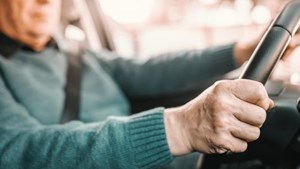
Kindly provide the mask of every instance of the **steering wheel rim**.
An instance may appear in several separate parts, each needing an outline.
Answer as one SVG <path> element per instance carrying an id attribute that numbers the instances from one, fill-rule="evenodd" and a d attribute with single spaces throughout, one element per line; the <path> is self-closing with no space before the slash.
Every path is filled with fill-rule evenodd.
<path id="1" fill-rule="evenodd" d="M 268 79 L 275 67 L 277 62 L 281 58 L 288 46 L 293 36 L 294 36 L 300 25 L 300 0 L 294 0 L 287 4 L 286 6 L 270 26 L 269 28 L 256 48 L 246 66 L 238 79 L 248 79 L 258 81 L 264 84 L 266 83 Z"/>
<path id="2" fill-rule="evenodd" d="M 265 84 L 275 67 L 277 63 L 284 53 L 288 46 L 293 36 L 294 36 L 300 25 L 300 0 L 294 0 L 287 4 L 286 6 L 269 27 L 265 34 L 256 48 L 246 66 L 238 79 L 248 79 L 258 81 Z M 275 116 L 275 124 L 280 124 L 283 120 L 285 124 L 289 118 L 293 118 L 300 115 L 296 112 L 294 112 L 294 116 L 286 117 L 286 113 L 280 113 L 283 108 L 279 106 L 276 108 L 275 112 L 268 112 L 267 120 L 265 124 L 268 123 L 262 127 L 261 134 L 264 138 L 268 138 L 270 140 L 261 140 L 250 144 L 248 148 L 255 148 L 245 153 L 237 154 L 217 155 L 219 154 L 205 156 L 202 166 L 203 169 L 214 168 L 219 168 L 224 161 L 230 163 L 240 161 L 244 161 L 260 158 L 256 155 L 262 152 L 256 152 L 255 146 L 261 149 L 265 149 L 266 147 L 260 145 L 260 141 L 264 142 L 263 144 L 273 142 L 270 146 L 273 152 L 271 152 L 276 154 L 277 148 L 271 147 L 277 144 L 282 153 L 288 144 L 289 144 L 291 139 L 294 139 L 295 133 L 294 131 L 288 131 L 287 138 L 279 141 L 273 138 L 279 138 L 271 136 L 279 130 L 272 131 L 268 134 L 270 128 L 274 129 L 272 125 L 268 126 L 270 123 L 274 123 L 274 118 Z M 288 129 L 294 130 L 298 130 L 300 122 L 300 118 L 298 117 Z M 273 119 L 269 118 L 272 113 Z M 278 118 L 281 120 L 276 121 Z"/>

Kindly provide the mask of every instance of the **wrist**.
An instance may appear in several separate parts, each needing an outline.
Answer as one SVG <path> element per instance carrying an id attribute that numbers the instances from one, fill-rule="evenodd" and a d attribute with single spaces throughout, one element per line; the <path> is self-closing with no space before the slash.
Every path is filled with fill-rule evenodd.
<path id="1" fill-rule="evenodd" d="M 187 135 L 186 135 L 184 127 L 183 122 L 184 117 L 182 117 L 184 113 L 182 107 L 178 107 L 176 108 L 170 108 L 165 110 L 164 117 L 165 128 L 166 132 L 167 140 L 172 155 L 177 156 L 183 155 L 191 152 L 192 151 L 190 148 Z"/>

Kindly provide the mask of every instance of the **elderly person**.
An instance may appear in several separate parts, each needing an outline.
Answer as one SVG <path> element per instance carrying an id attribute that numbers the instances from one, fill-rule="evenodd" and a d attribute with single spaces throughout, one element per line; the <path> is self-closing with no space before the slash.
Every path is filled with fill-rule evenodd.
<path id="1" fill-rule="evenodd" d="M 253 45 L 245 46 L 240 43 L 206 49 L 167 54 L 146 61 L 128 60 L 107 52 L 95 53 L 85 48 L 83 52 L 83 65 L 81 87 L 80 115 L 78 120 L 63 124 L 59 123 L 63 111 L 65 96 L 64 89 L 66 82 L 67 61 L 65 55 L 52 38 L 53 31 L 59 24 L 61 0 L 0 0 L 0 124 L 0 169 L 27 168 L 86 168 L 158 168 L 169 164 L 175 157 L 189 154 L 196 151 L 206 153 L 242 152 L 247 149 L 247 143 L 257 139 L 260 133 L 260 129 L 266 117 L 266 110 L 273 106 L 263 85 L 255 81 L 245 80 L 219 81 L 210 87 L 193 100 L 179 107 L 169 108 L 158 107 L 132 116 L 131 111 L 125 95 L 129 97 L 144 96 L 154 96 L 166 92 L 170 93 L 181 89 L 186 85 L 196 83 L 225 73 L 234 69 L 245 61 L 253 50 Z"/>

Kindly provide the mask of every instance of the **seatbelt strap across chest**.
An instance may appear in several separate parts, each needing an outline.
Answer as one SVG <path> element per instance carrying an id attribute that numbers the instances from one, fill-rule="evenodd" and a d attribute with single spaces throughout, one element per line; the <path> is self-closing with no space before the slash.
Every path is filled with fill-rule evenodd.
<path id="1" fill-rule="evenodd" d="M 66 74 L 65 98 L 65 101 L 63 110 L 62 115 L 60 121 L 61 124 L 74 120 L 79 120 L 80 110 L 80 95 L 82 68 L 82 49 L 79 43 L 73 42 L 75 43 L 71 43 L 70 48 L 64 52 L 67 58 L 68 66 Z"/>

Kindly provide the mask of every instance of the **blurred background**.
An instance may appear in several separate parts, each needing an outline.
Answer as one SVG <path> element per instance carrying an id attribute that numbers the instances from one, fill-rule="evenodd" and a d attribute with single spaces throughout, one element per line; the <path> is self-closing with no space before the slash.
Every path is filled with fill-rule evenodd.
<path id="1" fill-rule="evenodd" d="M 107 22 L 109 25 L 113 40 L 115 43 L 116 51 L 122 55 L 129 57 L 148 57 L 155 54 L 186 49 L 195 49 L 204 48 L 213 45 L 218 45 L 235 41 L 241 38 L 248 38 L 262 31 L 266 26 L 276 15 L 281 8 L 289 0 L 99 0 L 104 13 L 107 18 Z"/>
<path id="2" fill-rule="evenodd" d="M 246 40 L 262 34 L 267 27 L 289 0 L 90 0 L 86 1 L 82 0 L 63 0 L 63 9 L 62 21 L 65 21 L 62 28 L 66 27 L 65 34 L 81 39 L 85 39 L 86 44 L 93 50 L 107 49 L 116 52 L 123 57 L 145 59 L 167 52 L 175 52 L 181 50 L 200 49 L 216 45 L 220 45 L 234 42 L 238 40 Z M 300 85 L 300 68 L 298 63 L 300 63 L 300 50 L 298 47 L 292 55 L 287 61 L 280 63 L 275 72 L 276 77 L 287 79 Z M 81 29 L 77 31 L 69 24 Z"/>

